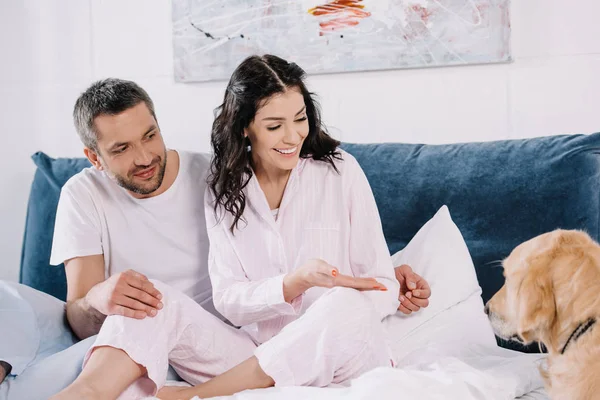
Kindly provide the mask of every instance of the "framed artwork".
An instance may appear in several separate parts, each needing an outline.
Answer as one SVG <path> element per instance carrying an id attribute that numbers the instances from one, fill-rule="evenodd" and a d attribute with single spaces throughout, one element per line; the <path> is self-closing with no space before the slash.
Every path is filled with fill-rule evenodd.
<path id="1" fill-rule="evenodd" d="M 511 61 L 510 42 L 509 0 L 340 0 L 327 2 L 319 0 L 172 0 L 175 80 L 182 82 L 227 80 L 237 65 L 249 55 L 270 53 L 297 63 L 310 74 L 430 67 L 507 62 Z"/>

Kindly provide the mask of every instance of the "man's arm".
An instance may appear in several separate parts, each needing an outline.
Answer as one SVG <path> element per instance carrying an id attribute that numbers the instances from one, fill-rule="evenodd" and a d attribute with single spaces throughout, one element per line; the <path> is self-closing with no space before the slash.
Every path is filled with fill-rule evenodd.
<path id="1" fill-rule="evenodd" d="M 78 338 L 83 339 L 97 334 L 106 316 L 90 305 L 86 297 L 91 288 L 105 280 L 104 263 L 104 256 L 102 254 L 75 258 L 65 261 L 65 269 L 67 280 L 67 298 L 66 311 L 67 319 L 72 329 Z"/>
<path id="2" fill-rule="evenodd" d="M 94 255 L 83 257 L 78 257 L 65 261 L 65 268 L 67 279 L 67 300 L 66 313 L 68 322 L 78 338 L 84 339 L 98 333 L 106 316 L 115 314 L 138 319 L 155 316 L 158 310 L 162 308 L 160 300 L 162 296 L 150 281 L 143 275 L 131 270 L 117 274 L 105 280 L 104 263 L 104 255 Z"/>

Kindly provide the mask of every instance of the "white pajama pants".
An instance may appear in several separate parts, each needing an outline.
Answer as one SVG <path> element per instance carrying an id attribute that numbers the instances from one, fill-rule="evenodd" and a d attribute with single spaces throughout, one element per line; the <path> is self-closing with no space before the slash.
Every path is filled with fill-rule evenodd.
<path id="1" fill-rule="evenodd" d="M 275 382 L 275 386 L 326 386 L 332 383 L 340 383 L 356 377 L 376 367 L 393 365 L 391 353 L 387 344 L 383 326 L 368 298 L 358 291 L 344 288 L 335 288 L 326 292 L 295 321 L 287 325 L 278 335 L 258 346 L 246 332 L 227 325 L 204 309 L 190 298 L 160 282 L 154 281 L 156 288 L 162 293 L 164 306 L 155 317 L 139 320 L 112 315 L 106 319 L 96 341 L 86 356 L 84 366 L 94 349 L 101 346 L 108 346 L 125 351 L 133 361 L 147 369 L 147 375 L 139 379 L 120 395 L 120 399 L 136 399 L 153 395 L 165 384 L 169 362 L 184 380 L 194 385 L 205 382 L 211 378 L 223 373 L 254 355 L 258 360 L 261 367 Z"/>

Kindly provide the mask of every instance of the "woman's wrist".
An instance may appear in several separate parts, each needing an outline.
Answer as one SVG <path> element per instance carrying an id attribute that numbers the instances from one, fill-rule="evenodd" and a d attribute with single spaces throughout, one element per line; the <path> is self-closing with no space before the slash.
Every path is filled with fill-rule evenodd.
<path id="1" fill-rule="evenodd" d="M 290 273 L 284 276 L 283 283 L 283 292 L 284 298 L 287 303 L 290 303 L 296 298 L 305 292 L 308 288 L 302 281 L 302 280 L 293 273 Z"/>

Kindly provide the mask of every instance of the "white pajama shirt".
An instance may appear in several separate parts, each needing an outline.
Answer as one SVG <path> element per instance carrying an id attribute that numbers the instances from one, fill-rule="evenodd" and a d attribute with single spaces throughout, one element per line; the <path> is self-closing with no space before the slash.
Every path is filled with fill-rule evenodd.
<path id="1" fill-rule="evenodd" d="M 294 385 L 326 386 L 333 383 L 342 383 L 376 367 L 394 365 L 381 320 L 397 311 L 399 287 L 383 234 L 376 204 L 366 177 L 356 160 L 341 150 L 343 160 L 334 160 L 339 173 L 328 163 L 311 159 L 301 159 L 290 175 L 277 216 L 271 211 L 255 175 L 244 190 L 247 202 L 243 217 L 233 235 L 229 229 L 233 218 L 229 213 L 214 215 L 213 194 L 208 189 L 205 198 L 205 212 L 210 243 L 209 268 L 215 308 L 241 330 L 227 326 L 182 294 L 159 282 L 155 283 L 163 295 L 164 308 L 155 317 L 142 320 L 111 316 L 106 319 L 93 349 L 100 346 L 111 346 L 125 350 L 133 360 L 147 369 L 149 375 L 133 383 L 119 398 L 141 398 L 155 393 L 165 382 L 168 362 L 191 384 L 202 383 L 254 355 L 265 372 L 272 377 L 277 386 Z M 387 287 L 387 291 L 360 291 L 344 288 L 312 288 L 288 304 L 283 298 L 283 277 L 313 258 L 319 258 L 338 268 L 340 273 L 361 277 L 372 277 Z"/>
<path id="2" fill-rule="evenodd" d="M 374 310 L 381 319 L 397 311 L 398 284 L 383 233 L 377 207 L 367 179 L 355 158 L 346 152 L 342 152 L 344 161 L 336 161 L 339 175 L 328 162 L 302 158 L 291 174 L 275 220 L 255 175 L 251 178 L 245 191 L 247 202 L 243 221 L 239 221 L 240 230 L 229 231 L 234 216 L 227 213 L 217 224 L 221 214 L 215 219 L 212 193 L 207 191 L 205 213 L 210 242 L 209 273 L 213 287 L 213 299 L 216 309 L 234 324 L 249 332 L 256 342 L 263 343 L 273 337 L 285 326 L 296 319 L 328 289 L 313 288 L 290 304 L 285 302 L 283 295 L 283 277 L 313 258 L 319 258 L 338 268 L 340 273 L 360 277 L 374 277 L 388 288 L 388 292 L 374 291 L 363 293 L 373 302 Z"/>

